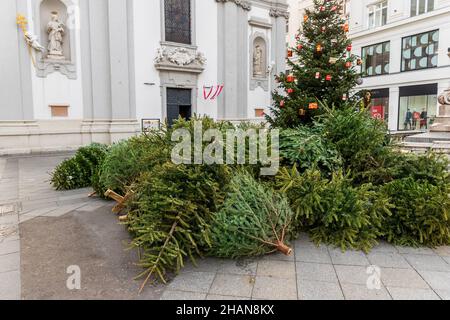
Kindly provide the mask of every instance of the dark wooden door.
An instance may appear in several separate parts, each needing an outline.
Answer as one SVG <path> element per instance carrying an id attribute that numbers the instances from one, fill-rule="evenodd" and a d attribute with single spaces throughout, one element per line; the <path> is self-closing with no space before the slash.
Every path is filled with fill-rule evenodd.
<path id="1" fill-rule="evenodd" d="M 190 119 L 192 115 L 192 91 L 193 90 L 189 89 L 167 88 L 167 120 L 169 125 L 172 126 L 175 120 L 177 120 L 180 116 L 186 119 Z"/>

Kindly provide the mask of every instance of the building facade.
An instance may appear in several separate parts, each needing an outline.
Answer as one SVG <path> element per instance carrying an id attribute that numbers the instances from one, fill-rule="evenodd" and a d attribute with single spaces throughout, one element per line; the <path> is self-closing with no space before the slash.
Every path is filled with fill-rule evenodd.
<path id="1" fill-rule="evenodd" d="M 361 69 L 363 84 L 356 89 L 370 91 L 372 103 L 372 116 L 386 120 L 391 131 L 427 131 L 433 126 L 434 120 L 438 113 L 438 96 L 450 87 L 450 0 L 346 0 L 341 2 L 345 10 L 344 15 L 349 21 L 350 31 L 349 35 L 353 41 L 353 53 L 361 57 L 363 62 Z M 289 30 L 286 41 L 292 48 L 295 44 L 295 36 L 301 28 L 305 9 L 313 8 L 313 0 L 288 0 L 290 11 Z"/>
<path id="2" fill-rule="evenodd" d="M 110 143 L 136 134 L 148 127 L 156 127 L 166 120 L 170 123 L 180 116 L 188 118 L 194 114 L 207 115 L 219 120 L 260 120 L 271 104 L 271 92 L 276 85 L 273 76 L 285 69 L 287 4 L 285 0 L 84 0 L 2 0 L 0 6 L 3 17 L 0 21 L 1 46 L 0 111 L 0 153 L 23 153 L 73 148 L 93 142 Z"/>
<path id="3" fill-rule="evenodd" d="M 365 0 L 351 0 L 350 5 L 350 35 L 353 40 L 353 53 L 362 57 L 363 62 L 361 69 L 364 83 L 358 88 L 370 91 L 372 100 L 372 112 L 375 117 L 384 119 L 388 124 L 390 131 L 427 131 L 433 124 L 435 118 L 438 114 L 438 95 L 450 87 L 450 0 L 383 0 L 379 1 Z"/>

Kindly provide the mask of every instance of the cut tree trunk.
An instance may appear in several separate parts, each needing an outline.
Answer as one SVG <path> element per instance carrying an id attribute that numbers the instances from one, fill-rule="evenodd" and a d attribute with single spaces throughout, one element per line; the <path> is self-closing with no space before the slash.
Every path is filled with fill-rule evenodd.
<path id="1" fill-rule="evenodd" d="M 281 241 L 277 243 L 277 250 L 288 256 L 290 256 L 292 253 L 292 248 L 291 248 L 282 242 Z"/>

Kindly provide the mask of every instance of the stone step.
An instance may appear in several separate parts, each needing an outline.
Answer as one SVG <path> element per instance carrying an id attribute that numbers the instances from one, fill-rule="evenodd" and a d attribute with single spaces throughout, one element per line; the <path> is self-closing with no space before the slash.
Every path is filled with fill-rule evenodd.
<path id="1" fill-rule="evenodd" d="M 450 155 L 450 143 L 446 141 L 436 141 L 432 143 L 420 142 L 405 142 L 401 144 L 401 150 L 405 152 L 409 152 L 424 153 L 429 151 L 433 151 L 439 153 Z"/>

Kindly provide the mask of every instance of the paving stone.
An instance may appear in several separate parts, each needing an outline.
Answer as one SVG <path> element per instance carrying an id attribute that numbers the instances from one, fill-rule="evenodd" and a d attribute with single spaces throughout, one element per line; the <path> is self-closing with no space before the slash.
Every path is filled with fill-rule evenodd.
<path id="1" fill-rule="evenodd" d="M 0 300 L 21 300 L 20 291 L 20 273 L 17 269 L 17 271 L 6 272 L 4 273 L 0 273 Z"/>
<path id="2" fill-rule="evenodd" d="M 295 278 L 295 264 L 291 262 L 281 261 L 276 261 L 264 260 L 258 262 L 257 275 L 259 276 L 263 276 L 281 278 L 286 278 L 291 279 Z"/>
<path id="3" fill-rule="evenodd" d="M 450 264 L 450 257 L 447 257 L 443 256 L 442 258 L 449 264 Z"/>
<path id="4" fill-rule="evenodd" d="M 23 203 L 22 201 L 22 211 L 19 213 L 23 214 L 27 214 L 34 211 L 41 209 L 44 210 L 48 208 L 55 207 L 56 207 L 57 209 L 58 205 L 56 201 L 49 202 L 45 200 L 46 201 L 41 201 L 30 203 Z"/>
<path id="5" fill-rule="evenodd" d="M 380 241 L 378 245 L 373 248 L 372 247 L 371 253 L 379 253 L 384 252 L 395 253 L 399 253 L 397 248 L 393 245 L 385 241 Z"/>
<path id="6" fill-rule="evenodd" d="M 436 289 L 435 291 L 439 296 L 442 300 L 444 300 L 449 301 L 450 299 L 450 290 Z"/>
<path id="7" fill-rule="evenodd" d="M 353 266 L 335 265 L 336 272 L 339 280 L 341 283 L 358 284 L 366 285 L 370 275 L 367 272 L 367 267 L 357 266 Z"/>
<path id="8" fill-rule="evenodd" d="M 58 208 L 45 214 L 44 216 L 47 217 L 60 217 L 66 214 L 74 211 L 86 205 L 86 202 L 80 202 L 76 204 L 66 205 Z"/>
<path id="9" fill-rule="evenodd" d="M 32 215 L 24 214 L 25 215 L 20 215 L 19 217 L 19 221 L 20 223 L 24 223 L 30 220 L 37 218 L 37 217 Z"/>
<path id="10" fill-rule="evenodd" d="M 307 234 L 301 233 L 298 237 L 293 243 L 294 248 L 295 247 L 307 249 L 323 248 L 327 248 L 327 246 L 325 245 L 318 246 L 317 244 L 313 242 Z"/>
<path id="11" fill-rule="evenodd" d="M 224 301 L 231 300 L 229 301 L 240 300 L 250 300 L 250 298 L 240 297 L 231 296 L 213 295 L 212 296 L 211 294 L 207 296 L 206 300 L 219 301 Z"/>
<path id="12" fill-rule="evenodd" d="M 0 225 L 0 239 L 9 238 L 9 237 L 18 235 L 18 226 L 16 225 L 12 225 L 4 226 Z"/>
<path id="13" fill-rule="evenodd" d="M 383 286 L 380 290 L 375 289 L 373 290 L 368 289 L 367 286 L 354 284 L 342 283 L 341 286 L 346 300 L 393 300 L 387 291 Z"/>
<path id="14" fill-rule="evenodd" d="M 337 283 L 313 281 L 303 280 L 298 280 L 298 298 L 301 300 L 343 300 L 344 298 L 340 285 Z"/>
<path id="15" fill-rule="evenodd" d="M 24 212 L 20 214 L 21 218 L 25 219 L 27 217 L 41 217 L 59 208 L 55 205 L 49 204 L 49 206 L 47 207 L 37 209 L 26 212 Z"/>
<path id="16" fill-rule="evenodd" d="M 93 212 L 109 204 L 107 201 L 96 201 L 94 202 L 89 204 L 78 209 L 78 211 L 85 212 Z"/>
<path id="17" fill-rule="evenodd" d="M 6 226 L 7 225 L 14 225 L 19 223 L 18 215 L 17 214 L 13 214 L 13 215 L 0 216 L 0 225 Z"/>
<path id="18" fill-rule="evenodd" d="M 405 288 L 389 287 L 387 287 L 387 289 L 394 300 L 440 300 L 440 298 L 435 292 L 430 289 Z"/>
<path id="19" fill-rule="evenodd" d="M 434 255 L 435 253 L 432 249 L 424 247 L 419 248 L 407 247 L 400 246 L 396 246 L 397 249 L 399 253 L 404 254 L 417 254 L 430 255 Z"/>
<path id="20" fill-rule="evenodd" d="M 337 283 L 338 281 L 335 270 L 333 265 L 328 264 L 306 263 L 301 262 L 297 262 L 296 266 L 297 272 L 297 279 L 311 280 L 318 281 L 329 282 L 333 282 Z"/>
<path id="21" fill-rule="evenodd" d="M 444 246 L 436 248 L 435 247 L 434 252 L 437 254 L 443 257 L 449 257 L 450 259 L 450 246 Z"/>
<path id="22" fill-rule="evenodd" d="M 166 290 L 162 295 L 160 299 L 161 300 L 184 301 L 182 300 L 205 300 L 206 298 L 206 293 L 189 292 L 173 290 Z"/>
<path id="23" fill-rule="evenodd" d="M 16 241 L 9 241 L 1 242 L 0 245 L 0 256 L 9 254 L 16 253 L 20 251 L 20 241 L 18 240 Z"/>
<path id="24" fill-rule="evenodd" d="M 364 266 L 369 266 L 370 264 L 366 256 L 363 252 L 357 251 L 348 251 L 342 252 L 342 250 L 338 249 L 330 249 L 330 254 L 333 264 L 338 265 Z"/>
<path id="25" fill-rule="evenodd" d="M 171 290 L 176 290 L 183 291 L 204 293 L 208 293 L 215 276 L 215 273 L 207 272 L 184 272 L 178 276 L 167 286 Z"/>
<path id="26" fill-rule="evenodd" d="M 316 263 L 331 264 L 331 258 L 328 252 L 328 248 L 323 246 L 321 247 L 303 247 L 296 244 L 295 247 L 295 257 L 296 261 L 305 262 Z"/>
<path id="27" fill-rule="evenodd" d="M 297 300 L 297 292 L 296 283 L 295 279 L 287 279 L 277 278 L 262 276 L 257 276 L 256 279 L 253 291 L 252 298 L 256 299 L 275 300 Z"/>
<path id="28" fill-rule="evenodd" d="M 223 264 L 225 260 L 214 258 L 207 258 L 203 259 L 196 259 L 196 264 L 191 263 L 193 262 L 188 262 L 184 268 L 183 267 L 183 272 L 207 272 L 216 273 Z"/>
<path id="29" fill-rule="evenodd" d="M 7 163 L 7 160 L 5 159 L 0 158 L 0 180 L 3 177 L 5 168 Z"/>
<path id="30" fill-rule="evenodd" d="M 428 285 L 423 279 L 415 270 L 411 269 L 403 269 L 385 268 L 381 268 L 381 278 L 384 285 L 388 287 L 397 287 L 410 288 L 425 289 L 429 289 Z"/>
<path id="31" fill-rule="evenodd" d="M 16 232 L 15 234 L 5 237 L 0 236 L 0 243 L 4 243 L 16 241 L 19 241 L 20 239 L 19 235 Z"/>
<path id="32" fill-rule="evenodd" d="M 256 261 L 248 260 L 237 260 L 239 261 L 231 260 L 224 260 L 219 267 L 217 272 L 220 273 L 224 274 L 247 275 L 256 275 L 258 263 Z"/>
<path id="33" fill-rule="evenodd" d="M 1 255 L 0 258 L 0 273 L 15 271 L 20 269 L 20 253 L 11 253 L 13 254 Z"/>
<path id="34" fill-rule="evenodd" d="M 416 270 L 431 271 L 439 271 L 450 272 L 450 265 L 446 263 L 446 261 L 441 257 L 436 255 L 410 254 L 405 254 L 404 256 L 408 261 Z"/>
<path id="35" fill-rule="evenodd" d="M 246 297 L 250 298 L 252 293 L 253 286 L 255 281 L 254 277 L 250 276 L 236 275 L 221 274 L 217 274 L 212 284 L 209 294 L 232 296 Z"/>
<path id="36" fill-rule="evenodd" d="M 450 272 L 428 271 L 419 271 L 420 274 L 426 282 L 430 285 L 433 290 L 450 290 Z"/>
<path id="37" fill-rule="evenodd" d="M 294 252 L 290 255 L 289 256 L 279 252 L 264 256 L 262 259 L 262 260 L 266 260 L 285 261 L 295 261 L 295 250 L 292 251 Z"/>
<path id="38" fill-rule="evenodd" d="M 411 268 L 410 264 L 407 261 L 401 254 L 390 252 L 378 252 L 374 253 L 370 253 L 367 257 L 371 264 L 374 265 L 381 267 L 394 268 Z"/>

